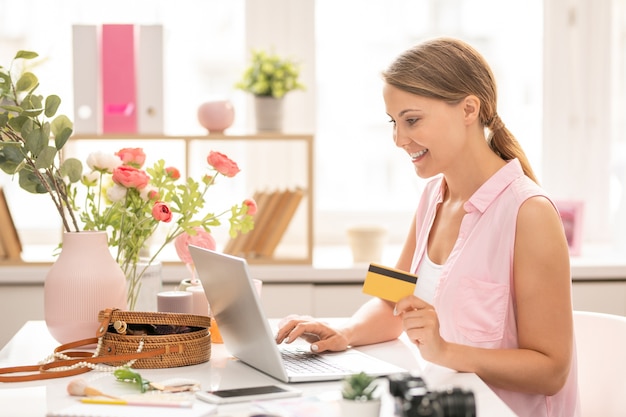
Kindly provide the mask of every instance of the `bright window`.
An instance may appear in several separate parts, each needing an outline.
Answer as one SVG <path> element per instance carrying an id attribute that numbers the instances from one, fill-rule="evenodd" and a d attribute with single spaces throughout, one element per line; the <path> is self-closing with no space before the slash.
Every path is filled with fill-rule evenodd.
<path id="1" fill-rule="evenodd" d="M 482 0 L 419 1 L 407 0 L 387 0 L 364 2 L 357 0 L 316 0 L 317 112 L 318 127 L 316 133 L 318 166 L 317 177 L 317 236 L 319 241 L 344 239 L 345 229 L 352 223 L 382 224 L 388 228 L 392 239 L 397 242 L 405 237 L 410 218 L 417 205 L 420 182 L 406 153 L 392 143 L 392 131 L 382 98 L 380 73 L 402 51 L 427 38 L 438 36 L 454 36 L 466 40 L 482 52 L 490 63 L 498 81 L 499 95 L 499 115 L 522 144 L 536 172 L 540 173 L 542 96 L 541 81 L 542 59 L 542 1 L 507 2 Z"/>

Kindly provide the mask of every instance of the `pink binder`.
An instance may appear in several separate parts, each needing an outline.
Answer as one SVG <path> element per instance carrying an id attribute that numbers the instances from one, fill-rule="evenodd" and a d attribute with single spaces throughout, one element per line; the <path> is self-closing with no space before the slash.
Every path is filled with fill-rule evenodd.
<path id="1" fill-rule="evenodd" d="M 102 129 L 103 133 L 137 133 L 137 103 L 135 59 L 134 24 L 103 24 L 101 40 L 102 86 Z"/>

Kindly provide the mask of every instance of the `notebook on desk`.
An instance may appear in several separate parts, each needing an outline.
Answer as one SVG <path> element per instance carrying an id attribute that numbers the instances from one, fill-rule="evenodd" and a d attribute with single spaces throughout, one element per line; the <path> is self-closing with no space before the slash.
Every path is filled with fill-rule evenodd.
<path id="1" fill-rule="evenodd" d="M 245 259 L 190 245 L 189 250 L 226 347 L 230 354 L 252 367 L 284 382 L 303 382 L 337 380 L 349 375 L 363 371 L 372 375 L 380 376 L 407 371 L 402 368 L 351 348 L 345 352 L 315 354 L 311 353 L 307 345 L 277 345 L 269 324 L 262 310 L 259 297 L 255 288 Z"/>

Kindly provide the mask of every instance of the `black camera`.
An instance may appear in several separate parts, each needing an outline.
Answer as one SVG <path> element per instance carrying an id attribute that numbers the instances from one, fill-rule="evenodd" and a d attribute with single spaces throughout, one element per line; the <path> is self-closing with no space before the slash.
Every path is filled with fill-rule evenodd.
<path id="1" fill-rule="evenodd" d="M 396 415 L 407 417 L 476 417 L 476 412 L 474 393 L 456 387 L 439 391 L 430 391 L 421 377 L 408 373 L 388 375 L 390 393 L 394 397 L 396 405 Z"/>

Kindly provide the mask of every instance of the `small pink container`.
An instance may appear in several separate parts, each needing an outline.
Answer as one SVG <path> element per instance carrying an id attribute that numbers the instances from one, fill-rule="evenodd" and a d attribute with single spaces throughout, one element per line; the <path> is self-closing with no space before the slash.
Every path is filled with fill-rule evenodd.
<path id="1" fill-rule="evenodd" d="M 193 296 L 191 292 L 183 291 L 164 291 L 157 294 L 157 307 L 159 312 L 169 312 L 176 313 L 193 314 Z"/>

